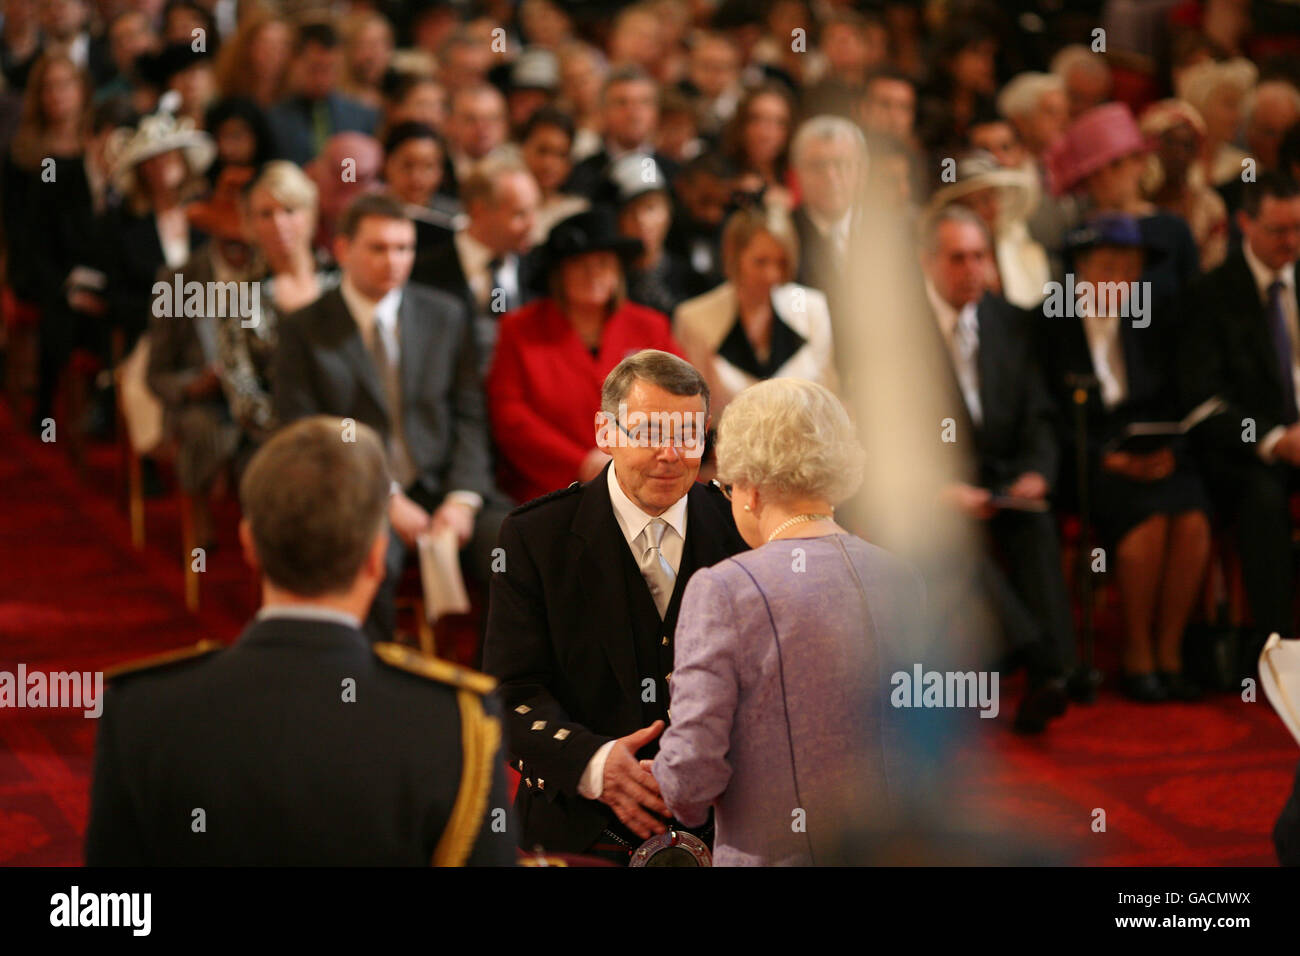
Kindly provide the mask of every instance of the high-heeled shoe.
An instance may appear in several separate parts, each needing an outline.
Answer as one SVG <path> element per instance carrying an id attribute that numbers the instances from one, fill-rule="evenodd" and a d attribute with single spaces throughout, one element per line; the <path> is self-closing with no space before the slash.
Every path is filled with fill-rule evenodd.
<path id="1" fill-rule="evenodd" d="M 1139 674 L 1123 674 L 1120 683 L 1120 688 L 1123 695 L 1133 700 L 1146 703 L 1162 702 L 1168 700 L 1168 694 L 1164 685 L 1153 671 Z"/>
<path id="2" fill-rule="evenodd" d="M 1202 689 L 1182 672 L 1158 671 L 1157 675 L 1169 699 L 1180 701 L 1196 701 L 1202 696 Z"/>

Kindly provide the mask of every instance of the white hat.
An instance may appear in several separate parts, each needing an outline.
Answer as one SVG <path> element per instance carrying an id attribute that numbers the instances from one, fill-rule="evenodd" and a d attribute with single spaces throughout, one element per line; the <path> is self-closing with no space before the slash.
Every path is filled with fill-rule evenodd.
<path id="1" fill-rule="evenodd" d="M 203 172 L 215 158 L 216 147 L 211 135 L 195 128 L 192 120 L 184 117 L 178 119 L 173 113 L 181 98 L 172 91 L 160 98 L 158 112 L 142 118 L 135 129 L 125 128 L 114 131 L 107 146 L 115 186 L 123 193 L 131 192 L 133 172 L 136 166 L 147 159 L 175 150 L 183 150 L 191 171 L 195 173 Z"/>
<path id="2" fill-rule="evenodd" d="M 1031 175 L 1023 170 L 999 166 L 992 154 L 982 150 L 976 150 L 957 160 L 955 167 L 956 181 L 937 188 L 929 201 L 927 212 L 933 213 L 967 195 L 988 188 L 998 188 L 1002 197 L 1000 216 L 1003 223 L 1015 222 L 1032 214 L 1039 200 L 1037 187 Z"/>

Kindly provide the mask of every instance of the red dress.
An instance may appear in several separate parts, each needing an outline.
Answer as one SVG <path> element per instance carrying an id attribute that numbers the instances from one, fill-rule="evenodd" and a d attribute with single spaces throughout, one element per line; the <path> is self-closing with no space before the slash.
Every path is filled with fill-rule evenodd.
<path id="1" fill-rule="evenodd" d="M 669 318 L 659 312 L 627 301 L 605 321 L 598 354 L 595 358 L 575 333 L 552 299 L 540 299 L 503 316 L 486 387 L 492 429 L 498 453 L 500 487 L 518 503 L 564 487 L 576 479 L 580 464 L 595 444 L 595 416 L 600 407 L 600 392 L 605 378 L 624 357 L 643 349 L 659 349 L 681 357 L 682 351 L 671 335 Z"/>

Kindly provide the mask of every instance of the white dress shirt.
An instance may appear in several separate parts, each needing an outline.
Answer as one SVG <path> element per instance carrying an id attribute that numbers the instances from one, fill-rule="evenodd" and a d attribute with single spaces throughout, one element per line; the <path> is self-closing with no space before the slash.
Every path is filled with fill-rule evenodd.
<path id="1" fill-rule="evenodd" d="M 1128 394 L 1127 374 L 1119 326 L 1121 319 L 1116 316 L 1100 317 L 1089 314 L 1082 317 L 1082 321 L 1095 375 L 1099 382 L 1101 399 L 1106 410 L 1112 410 L 1124 401 Z"/>
<path id="2" fill-rule="evenodd" d="M 471 235 L 466 228 L 454 233 L 453 241 L 468 285 L 481 312 L 486 313 L 491 311 L 494 280 L 490 264 L 498 255 Z M 519 301 L 518 255 L 510 253 L 501 257 L 503 261 L 496 275 L 508 298 Z"/>
<path id="3" fill-rule="evenodd" d="M 942 298 L 931 282 L 926 280 L 926 289 L 934 314 L 949 350 L 955 374 L 971 419 L 977 427 L 982 425 L 982 408 L 978 370 L 978 337 L 977 302 L 970 302 L 959 311 Z"/>
<path id="4" fill-rule="evenodd" d="M 1294 263 L 1288 263 L 1280 270 L 1275 272 L 1258 259 L 1251 249 L 1249 242 L 1243 239 L 1242 246 L 1244 256 L 1254 279 L 1267 315 L 1270 308 L 1269 288 L 1274 281 L 1281 280 L 1283 284 L 1282 297 L 1288 331 L 1292 347 L 1292 373 L 1297 396 L 1300 396 L 1300 364 L 1297 360 L 1297 347 L 1300 343 L 1300 318 L 1297 313 Z M 1285 431 L 1285 426 L 1278 425 L 1259 441 L 1258 451 L 1262 459 L 1271 463 L 1274 459 L 1273 450 Z M 1272 340 L 1270 324 L 1270 346 Z"/>
<path id="5" fill-rule="evenodd" d="M 645 512 L 629 498 L 622 488 L 611 463 L 607 470 L 608 489 L 616 520 L 632 554 L 634 561 L 640 562 L 641 555 L 636 542 L 654 516 Z M 659 516 L 667 523 L 659 551 L 676 574 L 680 569 L 686 531 L 688 495 L 684 495 Z M 609 741 L 598 749 L 589 762 L 580 779 L 578 786 L 579 794 L 589 799 L 598 799 L 603 791 L 603 773 L 606 760 L 616 741 Z"/>

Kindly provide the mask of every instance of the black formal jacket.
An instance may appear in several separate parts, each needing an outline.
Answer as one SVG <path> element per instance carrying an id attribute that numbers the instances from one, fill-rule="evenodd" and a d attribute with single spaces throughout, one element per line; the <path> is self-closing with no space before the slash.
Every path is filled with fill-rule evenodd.
<path id="1" fill-rule="evenodd" d="M 445 241 L 420 252 L 412 271 L 411 281 L 448 293 L 461 300 L 468 315 L 476 316 L 479 308 L 464 271 L 452 233 L 447 233 Z M 518 256 L 520 306 L 536 297 L 533 287 L 535 264 L 533 256 L 526 254 Z"/>
<path id="2" fill-rule="evenodd" d="M 1178 421 L 1188 409 L 1183 407 L 1176 384 L 1173 358 L 1181 333 L 1172 310 L 1159 310 L 1149 327 L 1135 328 L 1131 319 L 1119 318 L 1119 333 L 1128 393 L 1124 401 L 1109 411 L 1103 404 L 1099 387 L 1089 388 L 1086 403 L 1088 455 L 1094 464 L 1127 425 L 1137 422 Z M 1038 317 L 1043 367 L 1058 411 L 1063 445 L 1072 457 L 1077 451 L 1074 393 L 1080 382 L 1096 374 L 1083 319 L 1065 316 L 1054 318 Z"/>
<path id="3" fill-rule="evenodd" d="M 100 263 L 107 278 L 107 294 L 110 318 L 113 324 L 126 330 L 128 338 L 128 349 L 137 336 L 147 328 L 152 314 L 153 290 L 159 272 L 166 264 L 155 217 L 151 212 L 140 217 L 122 206 L 106 214 L 100 237 Z M 207 237 L 191 227 L 189 240 L 191 258 L 197 253 Z"/>
<path id="4" fill-rule="evenodd" d="M 539 844 L 552 851 L 579 852 L 589 847 L 605 827 L 619 830 L 616 815 L 607 805 L 578 796 L 577 785 L 590 759 L 603 744 L 667 717 L 668 687 L 665 679 L 672 667 L 672 641 L 683 591 L 692 573 L 747 548 L 732 521 L 729 502 L 714 487 L 697 482 L 688 493 L 686 540 L 673 594 L 662 622 L 618 525 L 609 496 L 606 471 L 594 479 L 542 497 L 517 508 L 502 524 L 499 541 L 507 566 L 492 576 L 484 669 L 500 679 L 510 756 L 522 762 L 523 780 L 515 800 L 525 849 Z M 639 757 L 653 757 L 658 744 L 644 748 Z"/>
<path id="5" fill-rule="evenodd" d="M 1188 322 L 1178 348 L 1178 374 L 1183 406 L 1190 408 L 1215 395 L 1226 401 L 1227 408 L 1191 431 L 1193 447 L 1209 456 L 1227 461 L 1258 460 L 1258 444 L 1242 441 L 1243 419 L 1254 419 L 1256 442 L 1262 440 L 1275 426 L 1289 424 L 1284 405 L 1281 376 L 1267 311 L 1241 248 L 1237 246 L 1219 267 L 1202 277 L 1192 286 L 1181 310 Z"/>
<path id="6" fill-rule="evenodd" d="M 934 346 L 941 351 L 947 373 L 944 383 L 944 417 L 954 419 L 957 440 L 951 446 L 963 456 L 958 472 L 965 469 L 974 482 L 997 491 L 1028 471 L 1040 472 L 1051 486 L 1056 482 L 1059 465 L 1055 410 L 1039 367 L 1031 315 L 989 292 L 977 306 L 979 341 L 977 361 L 982 422 L 977 428 L 970 418 L 943 335 L 935 319 L 930 324 Z"/>
<path id="7" fill-rule="evenodd" d="M 460 303 L 444 293 L 410 284 L 404 287 L 398 320 L 404 436 L 418 475 L 416 482 L 426 500 L 437 503 L 449 491 L 466 490 L 493 497 L 485 400 L 477 368 L 477 355 L 470 324 Z M 273 401 L 278 419 L 283 425 L 308 415 L 323 414 L 352 419 L 372 426 L 387 440 L 391 419 L 379 374 L 338 287 L 281 321 L 273 374 Z"/>
<path id="8" fill-rule="evenodd" d="M 391 645 L 372 645 L 362 632 L 345 624 L 297 618 L 256 620 L 229 649 L 194 648 L 135 665 L 109 682 L 99 726 L 85 851 L 87 865 L 462 865 L 512 865 L 516 856 L 509 832 L 494 832 L 492 811 L 506 806 L 505 766 L 500 750 L 500 708 L 486 676 Z"/>
<path id="9" fill-rule="evenodd" d="M 576 164 L 562 188 L 562 192 L 585 197 L 594 203 L 612 202 L 614 198 L 608 183 L 608 173 L 612 162 L 607 148 L 603 146 L 600 150 Z M 676 161 L 655 150 L 652 156 L 663 178 L 669 183 L 673 182 L 679 167 Z"/>

